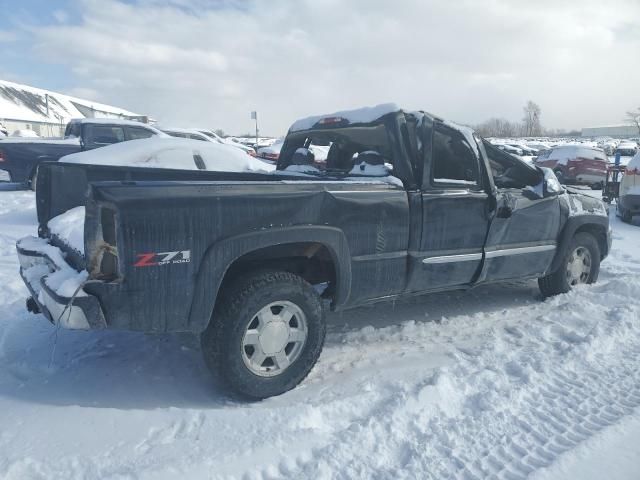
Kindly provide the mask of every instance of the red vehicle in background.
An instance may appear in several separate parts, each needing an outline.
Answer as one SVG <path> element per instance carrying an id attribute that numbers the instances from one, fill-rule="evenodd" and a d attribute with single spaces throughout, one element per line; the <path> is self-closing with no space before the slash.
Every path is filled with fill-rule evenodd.
<path id="1" fill-rule="evenodd" d="M 552 169 L 560 182 L 564 184 L 572 184 L 587 185 L 597 189 L 602 188 L 606 180 L 607 174 L 608 159 L 603 150 L 579 145 L 567 145 L 555 147 L 540 154 L 535 161 L 536 165 Z"/>

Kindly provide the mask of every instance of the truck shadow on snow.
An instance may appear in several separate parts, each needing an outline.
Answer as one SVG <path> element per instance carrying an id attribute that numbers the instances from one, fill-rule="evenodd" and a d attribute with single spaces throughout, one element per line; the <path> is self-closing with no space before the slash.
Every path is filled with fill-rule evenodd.
<path id="1" fill-rule="evenodd" d="M 213 381 L 202 359 L 198 339 L 190 335 L 149 335 L 129 332 L 97 331 L 83 332 L 56 330 L 40 316 L 25 314 L 19 301 L 10 312 L 13 322 L 5 331 L 0 346 L 0 359 L 4 365 L 0 372 L 0 395 L 23 401 L 60 406 L 73 405 L 97 408 L 148 409 L 172 407 L 212 409 L 231 406 L 239 402 L 223 395 Z M 368 326 L 381 328 L 409 321 L 422 322 L 438 322 L 444 317 L 494 312 L 540 301 L 536 283 L 531 281 L 480 287 L 466 292 L 440 293 L 371 305 L 328 315 L 327 346 L 339 342 L 342 333 L 359 330 Z"/>

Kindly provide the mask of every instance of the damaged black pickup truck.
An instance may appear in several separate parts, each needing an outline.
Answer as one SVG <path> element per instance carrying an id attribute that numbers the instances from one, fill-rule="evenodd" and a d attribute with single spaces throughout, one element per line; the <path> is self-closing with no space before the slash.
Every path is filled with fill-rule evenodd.
<path id="1" fill-rule="evenodd" d="M 192 332 L 200 335 L 204 359 L 223 385 L 249 398 L 262 398 L 283 393 L 303 380 L 319 357 L 325 337 L 324 308 L 340 309 L 405 295 L 464 288 L 504 280 L 536 278 L 545 296 L 569 291 L 575 285 L 596 282 L 601 263 L 612 245 L 607 212 L 602 201 L 563 189 L 550 171 L 541 170 L 497 149 L 467 129 L 423 112 L 406 112 L 390 104 L 377 107 L 313 117 L 296 122 L 288 132 L 275 173 L 222 173 L 54 163 L 40 165 L 37 194 L 39 236 L 18 241 L 22 277 L 33 295 L 27 305 L 63 327 L 81 329 L 122 329 L 149 332 Z M 50 227 L 60 215 L 76 215 L 84 225 L 84 241 L 78 245 Z M 314 158 L 313 145 L 328 148 L 326 161 Z"/>

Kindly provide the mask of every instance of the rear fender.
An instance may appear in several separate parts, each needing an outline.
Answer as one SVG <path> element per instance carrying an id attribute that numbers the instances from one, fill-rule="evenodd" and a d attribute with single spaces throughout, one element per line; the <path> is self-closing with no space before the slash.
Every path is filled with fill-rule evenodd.
<path id="1" fill-rule="evenodd" d="M 195 278 L 195 291 L 189 314 L 188 322 L 192 331 L 203 331 L 207 326 L 213 312 L 220 287 L 225 275 L 229 268 L 236 260 L 244 255 L 256 250 L 276 245 L 304 242 L 314 242 L 322 244 L 328 249 L 332 256 L 336 272 L 336 292 L 334 300 L 334 306 L 342 305 L 348 301 L 351 288 L 351 262 L 349 248 L 343 232 L 336 228 L 324 226 L 294 226 L 253 232 L 224 239 L 216 243 L 208 248 L 203 258 Z"/>

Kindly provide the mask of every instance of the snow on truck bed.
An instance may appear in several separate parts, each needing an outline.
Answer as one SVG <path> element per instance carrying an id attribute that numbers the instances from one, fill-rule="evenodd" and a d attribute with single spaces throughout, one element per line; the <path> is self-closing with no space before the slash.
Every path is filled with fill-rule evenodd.
<path id="1" fill-rule="evenodd" d="M 597 480 L 636 480 L 640 453 L 640 249 L 640 218 L 630 226 L 611 216 L 614 239 L 611 255 L 603 262 L 598 283 L 542 302 L 534 280 L 481 287 L 465 293 L 443 293 L 329 314 L 326 347 L 308 378 L 297 388 L 281 396 L 250 404 L 224 397 L 210 380 L 195 337 L 152 335 L 115 331 L 57 332 L 40 316 L 24 311 L 25 288 L 19 277 L 14 245 L 17 238 L 36 233 L 35 201 L 32 192 L 0 192 L 0 479 L 88 478 L 189 479 L 220 478 L 364 478 Z"/>
<path id="2" fill-rule="evenodd" d="M 203 160 L 206 170 L 226 172 L 261 171 L 272 171 L 275 167 L 251 156 L 239 149 L 232 146 L 209 142 L 171 137 L 150 138 L 123 142 L 92 150 L 72 154 L 62 157 L 59 161 L 71 163 L 177 169 L 194 170 L 199 169 L 193 156 L 198 155 Z"/>

